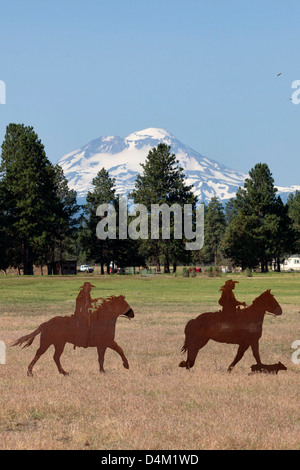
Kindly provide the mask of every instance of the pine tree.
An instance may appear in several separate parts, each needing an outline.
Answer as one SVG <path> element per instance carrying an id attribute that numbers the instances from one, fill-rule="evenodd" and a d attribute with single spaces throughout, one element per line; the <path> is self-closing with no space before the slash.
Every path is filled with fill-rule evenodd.
<path id="1" fill-rule="evenodd" d="M 300 252 L 300 191 L 296 191 L 294 194 L 290 194 L 287 203 L 288 210 L 288 214 L 292 222 L 292 226 L 295 233 L 296 242 L 295 243 L 295 249 L 299 254 Z"/>
<path id="2" fill-rule="evenodd" d="M 236 206 L 235 198 L 231 198 L 226 202 L 225 207 L 225 220 L 226 226 L 229 225 L 234 218 L 237 214 L 238 212 Z"/>
<path id="3" fill-rule="evenodd" d="M 86 203 L 84 207 L 84 223 L 81 231 L 80 242 L 81 246 L 84 246 L 89 260 L 93 260 L 100 263 L 101 269 L 101 274 L 104 274 L 104 265 L 107 264 L 107 273 L 110 273 L 110 262 L 114 261 L 115 241 L 108 238 L 104 240 L 98 239 L 96 232 L 97 225 L 99 222 L 99 218 L 96 214 L 98 206 L 102 204 L 112 204 L 117 210 L 117 199 L 115 193 L 115 180 L 109 176 L 108 170 L 107 172 L 103 167 L 92 181 L 93 190 L 88 192 L 86 199 Z"/>
<path id="4" fill-rule="evenodd" d="M 0 167 L 0 177 L 2 188 L 2 204 L 5 209 L 5 224 L 7 237 L 12 238 L 9 234 L 13 234 L 13 244 L 16 248 L 16 252 L 9 263 L 17 263 L 21 264 L 20 255 L 21 253 L 24 274 L 33 274 L 33 265 L 35 258 L 48 243 L 53 233 L 53 225 L 56 219 L 56 213 L 59 203 L 56 191 L 54 167 L 46 157 L 44 147 L 32 127 L 21 124 L 11 124 L 7 126 L 5 137 L 2 146 L 2 161 Z"/>
<path id="5" fill-rule="evenodd" d="M 6 208 L 5 188 L 3 182 L 4 181 L 0 181 L 0 270 L 3 270 L 5 272 L 10 265 L 19 264 L 16 261 L 16 255 L 17 251 L 15 247 L 13 247 L 13 241 L 14 239 L 12 231 L 10 229 L 9 215 Z"/>
<path id="6" fill-rule="evenodd" d="M 276 194 L 277 190 L 274 185 L 274 180 L 267 164 L 259 163 L 249 173 L 249 177 L 245 181 L 244 188 L 239 188 L 236 197 L 234 210 L 224 238 L 223 251 L 225 255 L 244 268 L 246 267 L 253 268 L 260 264 L 262 273 L 268 271 L 268 266 L 275 258 L 277 267 L 280 266 L 280 258 L 291 244 L 293 240 L 291 236 L 289 222 L 287 216 L 287 211 L 281 200 Z"/>
<path id="7" fill-rule="evenodd" d="M 273 213 L 270 217 L 272 217 L 271 235 L 272 234 L 271 240 L 270 253 L 274 262 L 274 269 L 280 272 L 280 266 L 284 258 L 293 253 L 297 246 L 297 233 L 293 226 L 293 222 L 289 215 L 288 205 L 283 203 L 279 195 L 276 201 Z"/>
<path id="8" fill-rule="evenodd" d="M 276 194 L 277 190 L 274 186 L 274 180 L 267 164 L 263 163 L 258 163 L 249 173 L 249 177 L 245 181 L 244 188 L 237 193 L 237 206 L 242 209 L 242 212 L 245 217 L 251 217 L 251 235 L 252 243 L 255 247 L 258 259 L 260 263 L 262 272 L 268 271 L 268 263 L 272 260 L 269 249 L 272 237 L 270 220 L 270 215 L 274 213 L 274 206 L 276 203 Z"/>
<path id="9" fill-rule="evenodd" d="M 240 188 L 236 197 L 237 203 L 237 207 L 242 209 L 245 214 L 256 215 L 262 222 L 265 215 L 271 211 L 273 206 L 276 201 L 276 196 L 277 190 L 274 185 L 274 180 L 267 164 L 263 163 L 257 163 L 249 173 L 249 178 L 245 179 L 244 188 Z"/>
<path id="10" fill-rule="evenodd" d="M 225 257 L 232 260 L 235 265 L 241 267 L 243 271 L 247 268 L 253 269 L 258 267 L 259 261 L 257 256 L 256 247 L 252 240 L 251 227 L 255 228 L 256 222 L 251 216 L 246 219 L 242 212 L 239 212 L 231 221 L 227 227 L 222 242 L 222 252 Z"/>
<path id="11" fill-rule="evenodd" d="M 209 202 L 205 218 L 205 232 L 203 252 L 205 257 L 209 264 L 214 263 L 215 267 L 219 261 L 220 263 L 220 258 L 221 252 L 220 248 L 222 240 L 226 227 L 224 210 L 221 203 L 217 197 L 213 197 Z"/>
<path id="12" fill-rule="evenodd" d="M 142 164 L 143 172 L 137 176 L 135 187 L 131 194 L 131 196 L 136 204 L 142 204 L 146 206 L 150 215 L 151 204 L 166 204 L 170 207 L 174 204 L 179 204 L 182 208 L 184 204 L 192 204 L 195 208 L 196 198 L 192 191 L 192 186 L 186 185 L 184 172 L 174 154 L 171 154 L 171 147 L 161 143 L 157 146 L 150 150 L 144 164 Z M 169 272 L 169 266 L 171 262 L 175 266 L 179 259 L 188 256 L 184 251 L 184 246 L 183 241 L 179 242 L 173 238 L 172 231 L 175 225 L 171 222 L 171 240 L 164 240 L 160 238 L 157 240 L 142 240 L 141 245 L 143 252 L 147 258 L 154 258 L 158 271 L 160 271 L 161 257 L 163 260 L 165 272 Z"/>
<path id="13" fill-rule="evenodd" d="M 55 219 L 51 227 L 51 232 L 49 232 L 44 244 L 39 247 L 40 248 L 36 264 L 42 266 L 49 262 L 62 261 L 70 256 L 76 256 L 78 251 L 77 242 L 77 233 L 79 221 L 79 213 L 80 207 L 77 203 L 77 198 L 76 191 L 69 189 L 67 180 L 60 165 L 54 165 L 54 180 L 56 191 L 57 201 L 57 205 L 55 209 Z"/>

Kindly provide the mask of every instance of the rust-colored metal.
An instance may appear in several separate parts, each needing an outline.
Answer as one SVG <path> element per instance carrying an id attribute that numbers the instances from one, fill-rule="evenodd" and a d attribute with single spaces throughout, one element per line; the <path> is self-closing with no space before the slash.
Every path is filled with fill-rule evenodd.
<path id="1" fill-rule="evenodd" d="M 222 310 L 223 314 L 227 316 L 235 313 L 238 306 L 242 306 L 246 307 L 246 303 L 244 302 L 237 301 L 233 292 L 233 290 L 238 282 L 239 281 L 227 280 L 220 290 L 222 292 L 221 297 L 219 300 L 219 304 L 224 308 Z"/>
<path id="2" fill-rule="evenodd" d="M 79 347 L 97 347 L 100 372 L 104 372 L 103 364 L 106 349 L 110 348 L 117 352 L 121 357 L 125 368 L 129 368 L 128 361 L 122 349 L 115 341 L 115 330 L 117 318 L 121 316 L 132 318 L 134 317 L 134 312 L 126 301 L 124 296 L 112 296 L 105 299 L 91 299 L 90 295 L 91 287 L 94 287 L 89 283 L 85 283 L 77 298 L 75 314 L 71 316 L 57 316 L 42 324 L 33 332 L 16 340 L 13 344 L 25 347 L 29 347 L 33 342 L 35 337 L 40 333 L 40 345 L 33 360 L 29 363 L 27 374 L 32 377 L 32 371 L 34 366 L 38 360 L 47 350 L 52 345 L 54 344 L 55 352 L 53 357 L 59 372 L 64 375 L 68 375 L 66 371 L 61 367 L 60 358 L 67 342 Z M 101 300 L 100 304 L 96 306 L 97 300 Z M 93 310 L 93 303 L 95 306 Z"/>
<path id="3" fill-rule="evenodd" d="M 97 302 L 101 299 L 97 298 L 93 299 L 91 297 L 91 290 L 94 286 L 89 282 L 85 282 L 81 288 L 76 300 L 76 307 L 74 315 L 77 320 L 78 335 L 77 340 L 78 344 L 74 345 L 74 350 L 76 346 L 88 347 L 90 338 L 91 320 L 91 316 L 94 309 L 95 311 Z"/>
<path id="4" fill-rule="evenodd" d="M 233 308 L 232 296 L 228 306 L 224 295 L 223 299 L 224 303 L 222 311 L 214 312 L 207 312 L 200 315 L 196 318 L 189 321 L 185 328 L 185 342 L 181 352 L 187 352 L 187 360 L 180 363 L 179 366 L 189 369 L 194 366 L 195 360 L 200 349 L 202 348 L 211 340 L 222 343 L 233 344 L 239 345 L 236 356 L 228 369 L 229 373 L 242 358 L 247 349 L 251 347 L 255 359 L 258 365 L 262 365 L 259 352 L 259 341 L 262 335 L 262 328 L 264 317 L 267 312 L 271 313 L 277 316 L 282 314 L 282 309 L 271 292 L 267 290 L 254 300 L 254 302 L 248 308 Z M 224 315 L 224 307 L 226 312 Z"/>
<path id="5" fill-rule="evenodd" d="M 283 370 L 283 371 L 287 370 L 287 367 L 279 361 L 278 363 L 274 364 L 255 364 L 251 366 L 251 370 L 252 372 L 248 375 L 251 375 L 257 373 L 274 374 L 278 375 L 279 370 Z"/>

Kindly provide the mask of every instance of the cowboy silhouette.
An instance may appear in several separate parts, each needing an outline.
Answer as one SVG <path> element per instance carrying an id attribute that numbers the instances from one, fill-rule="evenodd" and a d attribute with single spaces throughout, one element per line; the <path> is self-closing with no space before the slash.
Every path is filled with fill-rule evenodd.
<path id="1" fill-rule="evenodd" d="M 89 282 L 85 282 L 83 286 L 81 286 L 81 290 L 78 295 L 76 301 L 76 307 L 74 315 L 77 319 L 77 325 L 79 329 L 79 335 L 82 340 L 82 346 L 87 347 L 89 342 L 90 326 L 91 315 L 93 308 L 95 308 L 97 302 L 100 298 L 92 299 L 90 294 L 91 292 L 91 288 L 96 286 L 94 286 Z"/>
<path id="2" fill-rule="evenodd" d="M 245 307 L 246 307 L 246 303 L 237 301 L 233 292 L 235 285 L 238 281 L 229 280 L 225 282 L 225 285 L 220 288 L 220 291 L 222 291 L 221 297 L 219 300 L 219 304 L 223 307 L 222 309 L 222 313 L 226 316 L 234 314 L 236 312 L 236 308 L 241 305 Z"/>

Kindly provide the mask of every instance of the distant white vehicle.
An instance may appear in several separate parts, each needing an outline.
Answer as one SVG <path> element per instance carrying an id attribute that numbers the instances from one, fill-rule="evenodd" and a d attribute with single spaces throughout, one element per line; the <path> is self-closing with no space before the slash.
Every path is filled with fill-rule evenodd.
<path id="1" fill-rule="evenodd" d="M 79 270 L 81 271 L 79 272 L 88 272 L 90 273 L 94 271 L 94 268 L 91 267 L 87 265 L 81 265 Z"/>

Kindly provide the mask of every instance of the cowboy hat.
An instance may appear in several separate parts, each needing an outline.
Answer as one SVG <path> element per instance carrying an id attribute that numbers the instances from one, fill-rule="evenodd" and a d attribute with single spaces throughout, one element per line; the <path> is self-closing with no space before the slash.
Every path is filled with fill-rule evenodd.
<path id="1" fill-rule="evenodd" d="M 233 289 L 234 288 L 236 283 L 239 283 L 239 281 L 228 280 L 224 283 L 226 284 L 220 288 L 220 291 L 224 290 L 227 286 L 228 287 Z"/>
<path id="2" fill-rule="evenodd" d="M 89 288 L 93 287 L 97 287 L 93 285 L 89 282 L 85 282 L 83 286 L 79 287 L 81 288 L 86 287 L 91 287 Z"/>

